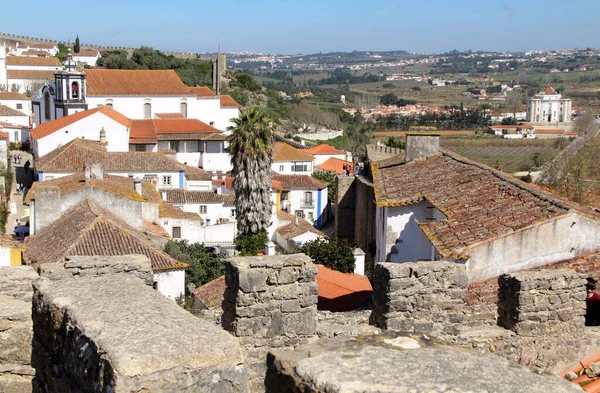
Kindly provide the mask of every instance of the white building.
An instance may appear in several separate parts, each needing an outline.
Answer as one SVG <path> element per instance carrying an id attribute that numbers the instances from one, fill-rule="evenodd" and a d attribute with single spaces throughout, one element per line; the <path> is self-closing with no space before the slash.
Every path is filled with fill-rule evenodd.
<path id="1" fill-rule="evenodd" d="M 301 174 L 310 176 L 313 172 L 313 167 L 315 159 L 313 155 L 305 152 L 304 149 L 298 149 L 283 142 L 276 142 L 273 147 L 272 159 L 272 170 L 278 174 L 289 175 Z"/>
<path id="2" fill-rule="evenodd" d="M 44 57 L 55 56 L 59 51 L 57 44 L 53 43 L 46 43 L 28 44 L 22 45 L 17 42 L 15 48 L 9 51 L 11 55 L 20 56 L 29 56 Z"/>
<path id="3" fill-rule="evenodd" d="M 316 166 L 320 165 L 324 163 L 331 158 L 346 161 L 352 163 L 352 154 L 335 148 L 329 145 L 325 144 L 321 144 L 311 148 L 301 150 L 303 152 L 308 153 L 314 155 L 314 165 Z"/>
<path id="4" fill-rule="evenodd" d="M 276 213 L 276 225 L 277 227 L 274 232 L 273 240 L 285 251 L 291 253 L 297 252 L 298 248 L 302 246 L 305 243 L 325 236 L 325 234 L 313 227 L 311 223 L 298 216 L 281 211 Z"/>
<path id="5" fill-rule="evenodd" d="M 30 118 L 32 114 L 31 98 L 19 93 L 7 92 L 0 92 L 0 104 L 19 111 Z M 30 125 L 29 120 L 26 125 Z"/>
<path id="6" fill-rule="evenodd" d="M 0 84 L 5 90 L 31 94 L 45 83 L 54 79 L 54 72 L 61 68 L 60 61 L 55 57 L 33 57 L 7 56 L 6 46 L 0 43 Z"/>
<path id="7" fill-rule="evenodd" d="M 558 93 L 548 84 L 546 87 L 544 92 L 541 92 L 528 100 L 527 111 L 527 121 L 534 123 L 567 123 L 571 122 L 572 104 L 571 99 L 564 97 Z"/>
<path id="8" fill-rule="evenodd" d="M 87 50 L 82 50 L 78 53 L 73 53 L 72 57 L 74 61 L 78 64 L 83 64 L 87 66 L 92 66 L 90 67 L 96 66 L 97 60 L 101 58 L 100 52 L 96 49 L 91 49 Z"/>
<path id="9" fill-rule="evenodd" d="M 199 120 L 221 131 L 226 131 L 232 124 L 231 119 L 239 115 L 239 105 L 229 96 L 210 95 L 205 87 L 201 89 L 186 87 L 174 70 L 122 70 L 94 69 L 78 70 L 74 59 L 68 58 L 65 64 L 65 69 L 56 73 L 56 80 L 36 93 L 33 100 L 34 124 L 40 124 L 69 115 L 79 110 L 92 109 L 101 106 L 107 106 L 119 112 L 129 119 L 145 119 L 182 117 Z"/>
<path id="10" fill-rule="evenodd" d="M 24 113 L 18 110 L 9 107 L 5 105 L 0 104 L 0 122 L 3 122 L 21 126 L 24 127 L 29 127 L 30 117 Z"/>
<path id="11" fill-rule="evenodd" d="M 300 175 L 286 175 L 272 174 L 273 188 L 280 188 L 281 192 L 276 194 L 275 199 L 276 211 L 282 210 L 286 212 L 294 214 L 305 219 L 317 228 L 321 228 L 327 221 L 328 217 L 328 199 L 327 184 L 310 176 Z"/>

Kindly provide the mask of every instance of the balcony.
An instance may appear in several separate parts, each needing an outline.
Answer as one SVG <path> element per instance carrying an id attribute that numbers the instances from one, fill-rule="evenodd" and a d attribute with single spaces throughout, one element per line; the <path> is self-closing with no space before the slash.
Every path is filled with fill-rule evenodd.
<path id="1" fill-rule="evenodd" d="M 314 200 L 312 199 L 303 199 L 301 202 L 301 207 L 304 208 L 314 208 Z"/>

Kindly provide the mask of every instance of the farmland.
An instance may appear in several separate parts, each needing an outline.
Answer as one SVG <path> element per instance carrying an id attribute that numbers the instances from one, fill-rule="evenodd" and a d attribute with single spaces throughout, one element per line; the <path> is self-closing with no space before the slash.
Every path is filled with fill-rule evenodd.
<path id="1" fill-rule="evenodd" d="M 526 171 L 534 168 L 538 165 L 553 159 L 560 151 L 556 140 L 543 139 L 527 140 L 513 140 L 490 138 L 479 138 L 449 137 L 440 139 L 440 145 L 461 155 L 467 158 L 501 170 L 508 173 L 522 171 Z"/>

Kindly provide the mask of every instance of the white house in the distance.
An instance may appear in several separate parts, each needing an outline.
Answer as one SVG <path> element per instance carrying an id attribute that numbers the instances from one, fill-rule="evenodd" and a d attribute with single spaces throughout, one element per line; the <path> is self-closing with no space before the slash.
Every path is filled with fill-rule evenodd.
<path id="1" fill-rule="evenodd" d="M 104 106 L 114 109 L 129 119 L 144 119 L 184 117 L 199 120 L 219 130 L 224 131 L 233 124 L 231 120 L 239 115 L 239 105 L 230 96 L 219 96 L 209 93 L 206 88 L 199 89 L 186 86 L 174 70 L 122 70 L 94 69 L 78 70 L 74 58 L 68 58 L 62 71 L 57 72 L 54 83 L 50 83 L 34 95 L 33 101 L 34 123 L 40 124 L 67 116 L 78 111 Z"/>
<path id="2" fill-rule="evenodd" d="M 527 111 L 527 121 L 535 123 L 566 123 L 571 122 L 572 106 L 572 100 L 557 93 L 548 83 L 545 88 L 544 92 L 541 92 L 528 100 Z"/>
<path id="3" fill-rule="evenodd" d="M 32 114 L 31 103 L 31 98 L 19 93 L 11 92 L 0 92 L 0 104 L 19 111 L 29 118 Z M 29 119 L 24 125 L 30 125 Z"/>
<path id="4" fill-rule="evenodd" d="M 101 58 L 100 52 L 96 49 L 88 49 L 86 50 L 82 50 L 77 53 L 73 53 L 72 57 L 74 61 L 78 64 L 83 64 L 89 66 L 95 66 L 97 61 L 97 60 Z"/>
<path id="5" fill-rule="evenodd" d="M 297 149 L 284 142 L 275 142 L 272 155 L 272 170 L 278 174 L 291 175 L 297 174 L 310 176 L 313 172 L 314 157 L 312 154 L 306 153 L 304 149 Z"/>
<path id="6" fill-rule="evenodd" d="M 329 145 L 325 144 L 321 144 L 314 147 L 306 149 L 300 150 L 303 152 L 308 153 L 313 155 L 315 160 L 314 161 L 315 166 L 321 165 L 331 158 L 344 161 L 352 162 L 352 154 L 335 148 Z"/>
<path id="7" fill-rule="evenodd" d="M 6 45 L 0 43 L 0 86 L 9 91 L 16 91 L 20 93 L 32 92 L 45 83 L 54 79 L 54 72 L 61 68 L 61 64 L 57 57 L 39 57 L 7 56 L 7 50 Z"/>
<path id="8" fill-rule="evenodd" d="M 13 47 L 9 52 L 9 54 L 17 56 L 27 56 L 46 57 L 55 56 L 59 51 L 57 44 L 53 43 L 22 44 L 17 42 L 14 49 Z"/>
<path id="9" fill-rule="evenodd" d="M 276 211 L 282 210 L 306 219 L 317 228 L 321 228 L 327 220 L 328 190 L 327 184 L 310 176 L 302 175 L 281 175 L 273 173 L 272 176 L 273 189 L 280 188 L 280 192 L 276 195 L 275 199 Z"/>

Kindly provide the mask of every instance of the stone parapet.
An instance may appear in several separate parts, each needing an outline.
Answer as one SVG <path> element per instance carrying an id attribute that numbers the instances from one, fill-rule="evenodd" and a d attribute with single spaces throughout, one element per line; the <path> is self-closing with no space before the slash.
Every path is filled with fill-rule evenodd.
<path id="1" fill-rule="evenodd" d="M 384 329 L 412 332 L 429 333 L 444 333 L 453 334 L 464 321 L 466 310 L 464 301 L 465 289 L 468 282 L 465 266 L 457 263 L 436 261 L 435 262 L 401 263 L 379 263 L 375 265 L 373 284 L 373 309 L 370 319 L 371 323 Z"/>
<path id="2" fill-rule="evenodd" d="M 224 393 L 247 392 L 247 370 L 244 365 L 245 352 L 234 337 L 205 320 L 194 317 L 136 277 L 125 275 L 102 275 L 92 277 L 66 278 L 56 281 L 40 278 L 34 282 L 33 311 L 34 344 L 33 351 L 34 366 L 41 389 L 44 393 L 99 392 L 213 392 Z"/>
<path id="3" fill-rule="evenodd" d="M 520 272 L 502 275 L 499 280 L 498 324 L 521 335 L 560 334 L 564 329 L 563 324 L 583 327 L 585 322 L 586 281 L 584 276 L 569 270 L 541 270 L 530 272 Z"/>
<path id="4" fill-rule="evenodd" d="M 39 277 L 31 267 L 21 266 L 13 267 L 0 267 L 0 392 L 14 392 L 23 393 L 32 391 L 32 381 L 36 371 L 31 367 L 31 344 L 33 336 L 31 313 L 32 282 Z"/>
<path id="5" fill-rule="evenodd" d="M 260 347 L 261 339 L 265 340 L 264 345 L 275 346 L 284 346 L 296 344 L 302 339 L 314 336 L 317 322 L 318 287 L 316 281 L 317 268 L 308 256 L 299 254 L 259 257 L 237 257 L 227 261 L 225 278 L 227 287 L 224 294 L 222 324 L 224 328 L 239 337 L 248 338 Z"/>

